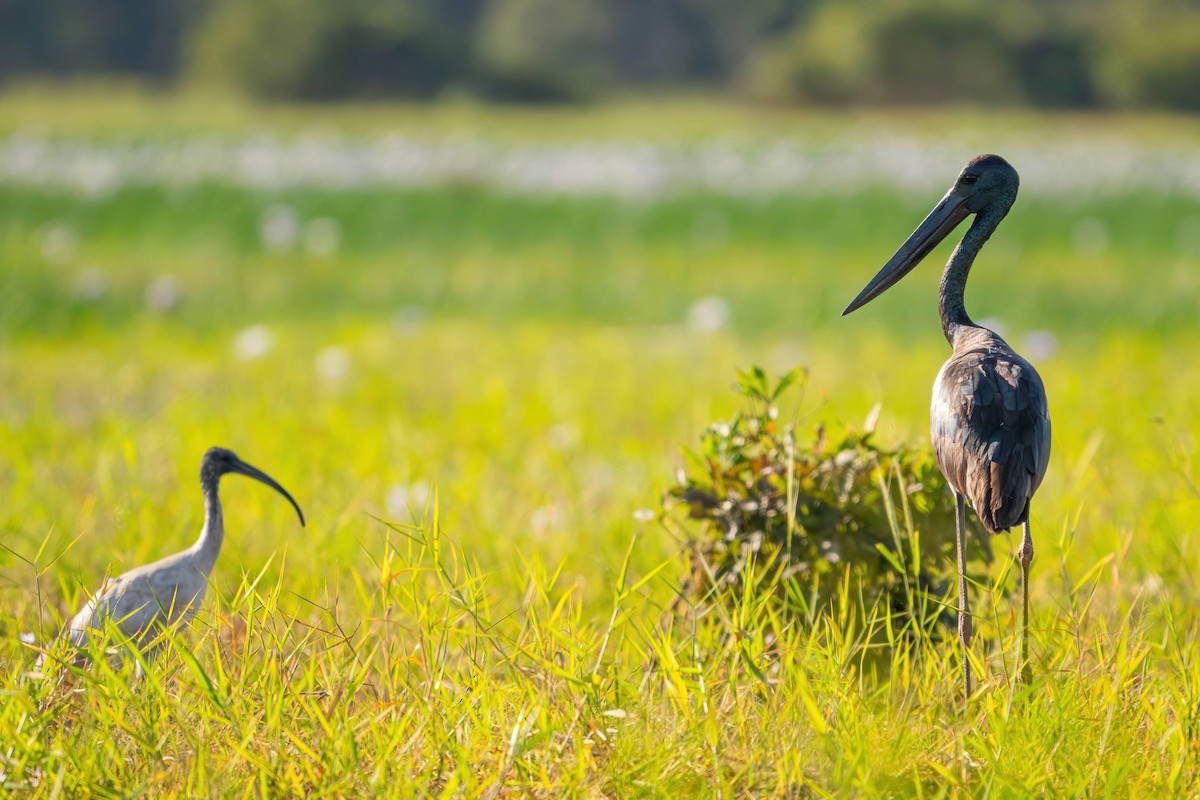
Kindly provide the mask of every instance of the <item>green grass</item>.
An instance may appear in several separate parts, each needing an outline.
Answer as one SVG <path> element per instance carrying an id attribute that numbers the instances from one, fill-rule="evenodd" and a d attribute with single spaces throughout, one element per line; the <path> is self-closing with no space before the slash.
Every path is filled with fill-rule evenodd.
<path id="1" fill-rule="evenodd" d="M 604 103 L 578 106 L 491 106 L 466 97 L 448 98 L 438 104 L 346 103 L 331 105 L 258 105 L 196 88 L 177 93 L 159 93 L 135 82 L 91 84 L 12 83 L 0 98 L 0 134 L 18 131 L 70 136 L 157 138 L 199 133 L 240 133 L 268 130 L 285 135 L 333 130 L 354 136 L 389 131 L 431 136 L 481 132 L 503 141 L 541 141 L 624 138 L 654 141 L 692 141 L 713 136 L 759 138 L 800 133 L 824 139 L 883 131 L 929 139 L 1023 138 L 1032 140 L 1100 134 L 1134 137 L 1147 144 L 1194 143 L 1200 124 L 1194 116 L 1167 112 L 1107 113 L 1040 112 L 1025 108 L 981 107 L 970 109 L 876 109 L 829 110 L 715 100 L 710 96 L 617 96 Z"/>
<path id="2" fill-rule="evenodd" d="M 730 388 L 735 368 L 759 362 L 777 374 L 802 363 L 813 370 L 808 394 L 782 409 L 806 437 L 818 422 L 857 425 L 881 401 L 880 438 L 924 445 L 929 387 L 947 350 L 934 318 L 937 254 L 902 285 L 848 320 L 837 315 L 935 200 L 864 190 L 852 196 L 758 200 L 700 196 L 634 204 L 608 198 L 540 199 L 464 189 L 261 193 L 211 186 L 179 191 L 131 189 L 92 199 L 41 190 L 0 187 L 0 767 L 6 791 L 21 796 L 414 796 L 453 797 L 1192 796 L 1200 787 L 1200 599 L 1196 443 L 1200 419 L 1195 255 L 1182 232 L 1200 213 L 1197 200 L 1135 194 L 1066 204 L 1022 197 L 979 263 L 968 300 L 977 317 L 1002 317 L 1016 346 L 1034 329 L 1058 336 L 1058 353 L 1039 361 L 1055 425 L 1051 471 L 1034 504 L 1033 685 L 1013 686 L 1016 537 L 998 537 L 990 570 L 974 564 L 981 693 L 963 709 L 956 651 L 949 639 L 888 637 L 886 614 L 842 598 L 810 628 L 783 617 L 767 597 L 745 596 L 737 607 L 670 613 L 683 568 L 679 539 L 633 512 L 655 508 L 703 426 L 740 408 Z M 137 685 L 101 665 L 74 678 L 74 691 L 28 677 L 35 653 L 17 640 L 25 631 L 46 642 L 103 577 L 187 546 L 201 527 L 198 458 L 209 445 L 225 444 L 287 486 L 311 521 L 303 530 L 280 498 L 236 476 L 222 484 L 229 533 L 203 614 Z M 264 252 L 256 234 L 263 211 L 276 202 L 341 224 L 341 247 L 331 255 Z M 683 325 L 692 301 L 711 294 L 730 301 L 731 326 L 703 335 Z M 49 118 L 48 127 L 90 135 L 120 132 L 120 119 L 93 107 Z M 146 310 L 145 287 L 167 273 L 179 280 L 183 301 L 166 314 Z M 188 129 L 167 101 L 125 121 L 132 131 Z M 256 361 L 236 357 L 237 332 L 260 323 L 273 333 L 274 348 Z M 1108 227 L 1109 248 L 1095 255 L 1076 249 L 1074 226 L 1093 217 Z M 503 135 L 537 135 L 539 113 L 497 112 Z M 320 113 L 286 108 L 265 115 L 270 124 L 307 126 Z M 107 293 L 85 301 L 76 287 L 86 269 L 106 276 Z M 1187 126 L 1125 119 L 1169 139 Z M 355 109 L 354 126 L 400 112 Z M 333 380 L 317 366 L 345 358 L 349 371 Z M 697 221 L 717 218 L 722 237 L 696 235 Z M 605 118 L 604 134 L 637 115 L 622 109 Z M 46 243 L 68 230 L 68 247 Z"/>
<path id="3" fill-rule="evenodd" d="M 744 333 L 803 335 L 825 330 L 853 336 L 867 328 L 931 340 L 941 337 L 933 314 L 936 266 L 951 250 L 944 244 L 917 277 L 897 287 L 886 304 L 844 324 L 839 312 L 936 201 L 865 190 L 851 197 L 751 199 L 705 196 L 668 199 L 647 206 L 608 198 L 530 198 L 473 189 L 254 192 L 221 187 L 125 189 L 98 199 L 13 187 L 0 189 L 0 254 L 6 265 L 0 288 L 7 296 L 0 317 L 7 335 L 67 333 L 91 326 L 122 327 L 143 314 L 145 287 L 159 275 L 178 278 L 185 297 L 177 322 L 190 332 L 263 320 L 300 318 L 331 323 L 392 316 L 398 308 L 416 304 L 435 317 L 651 325 L 680 323 L 695 298 L 716 294 L 730 301 L 735 329 Z M 1000 316 L 1015 330 L 1050 328 L 1061 338 L 1083 340 L 1114 331 L 1169 335 L 1194 328 L 1194 298 L 1200 278 L 1194 267 L 1200 199 L 1142 194 L 1064 204 L 1041 198 L 1022 199 L 975 274 L 969 299 L 980 317 Z M 268 252 L 259 241 L 259 223 L 272 207 L 290 207 L 302 224 L 331 219 L 341 232 L 341 247 L 333 256 L 307 253 L 302 243 L 280 254 Z M 103 302 L 86 303 L 74 289 L 85 271 L 102 272 L 111 290 Z M 75 242 L 64 264 L 46 258 L 46 241 L 61 229 Z M 1076 229 L 1100 225 L 1109 239 L 1101 251 L 1080 250 Z"/>

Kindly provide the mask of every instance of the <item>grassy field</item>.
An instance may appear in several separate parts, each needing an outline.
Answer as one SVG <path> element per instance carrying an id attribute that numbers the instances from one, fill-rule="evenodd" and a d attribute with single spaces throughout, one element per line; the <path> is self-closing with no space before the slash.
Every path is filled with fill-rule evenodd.
<path id="1" fill-rule="evenodd" d="M 1033 684 L 1013 685 L 1016 537 L 999 537 L 990 571 L 974 564 L 981 690 L 963 707 L 955 648 L 934 636 L 888 642 L 885 611 L 836 602 L 810 626 L 789 618 L 765 595 L 687 615 L 670 611 L 685 569 L 680 538 L 650 517 L 703 428 L 743 407 L 731 388 L 736 367 L 810 368 L 810 384 L 781 408 L 806 439 L 819 423 L 857 427 L 880 402 L 879 440 L 925 446 L 929 387 L 947 350 L 936 320 L 936 274 L 948 245 L 890 294 L 847 320 L 837 315 L 938 198 L 867 187 L 833 195 L 685 193 L 635 201 L 601 194 L 531 194 L 468 186 L 255 189 L 206 183 L 83 194 L 49 186 L 0 184 L 0 793 L 28 796 L 826 797 L 1193 796 L 1200 790 L 1200 497 L 1195 435 L 1200 429 L 1200 335 L 1195 312 L 1200 282 L 1200 197 L 1136 187 L 1118 194 L 1024 195 L 980 260 L 967 300 L 976 317 L 998 320 L 1044 375 L 1055 425 L 1051 471 L 1034 504 Z M 612 136 L 688 140 L 733 127 L 765 140 L 784 129 L 831 137 L 872 122 L 686 105 L 564 112 L 468 109 L 249 109 L 122 95 L 109 105 L 91 95 L 0 98 L 0 133 L 37 128 L 75 141 L 321 126 L 355 136 L 469 129 L 514 140 Z M 30 676 L 36 652 L 104 577 L 190 545 L 203 522 L 196 473 L 204 449 L 224 444 L 286 485 L 310 519 L 303 530 L 280 498 L 235 476 L 222 484 L 229 533 L 204 611 L 136 687 L 102 664 L 76 677 L 73 690 Z M 1195 134 L 1194 120 L 1023 118 L 1004 126 L 1004 141 L 1087 127 L 1140 141 L 1179 141 Z M 949 125 L 981 150 L 981 125 L 968 115 L 900 119 L 907 135 L 935 137 Z"/>

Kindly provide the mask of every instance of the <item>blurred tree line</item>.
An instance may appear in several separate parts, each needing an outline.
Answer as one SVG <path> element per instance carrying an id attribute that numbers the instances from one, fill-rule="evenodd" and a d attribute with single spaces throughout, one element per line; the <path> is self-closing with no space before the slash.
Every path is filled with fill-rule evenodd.
<path id="1" fill-rule="evenodd" d="M 634 89 L 710 88 L 771 101 L 828 104 L 921 104 L 968 101 L 1060 107 L 1132 106 L 1200 109 L 1200 0 L 1012 0 L 1002 3 L 975 0 L 429 0 L 0 0 L 0 82 L 24 76 L 136 75 L 169 86 L 191 81 L 224 83 L 257 98 L 297 100 L 431 98 L 453 91 L 491 99 L 530 102 L 585 101 L 607 92 Z"/>

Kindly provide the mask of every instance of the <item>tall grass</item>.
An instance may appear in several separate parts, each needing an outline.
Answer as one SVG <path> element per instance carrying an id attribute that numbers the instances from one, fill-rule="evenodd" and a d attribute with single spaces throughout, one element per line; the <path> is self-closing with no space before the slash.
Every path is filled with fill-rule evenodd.
<path id="1" fill-rule="evenodd" d="M 100 663 L 55 681 L 12 675 L 0 721 L 12 733 L 4 752 L 5 786 L 19 792 L 116 795 L 133 785 L 151 793 L 296 795 L 465 796 L 613 794 L 668 797 L 691 791 L 705 796 L 924 795 L 1045 792 L 1094 796 L 1141 794 L 1187 795 L 1196 788 L 1196 627 L 1162 598 L 1136 597 L 1123 612 L 1095 609 L 1102 571 L 1123 566 L 1118 554 L 1080 576 L 1063 561 L 1042 567 L 1072 581 L 1058 615 L 1039 614 L 1034 654 L 1038 677 L 1027 687 L 1011 681 L 1015 627 L 1005 595 L 1006 569 L 983 584 L 981 690 L 968 706 L 956 694 L 959 660 L 944 639 L 932 640 L 884 608 L 856 606 L 848 578 L 839 604 L 806 627 L 778 614 L 779 605 L 750 585 L 737 607 L 703 606 L 686 618 L 665 613 L 654 587 L 668 562 L 638 578 L 629 570 L 638 534 L 605 582 L 609 601 L 590 614 L 562 573 L 528 564 L 520 594 L 502 597 L 465 547 L 440 527 L 435 499 L 418 526 L 386 525 L 371 567 L 307 596 L 290 588 L 297 566 L 286 563 L 273 583 L 251 573 L 204 614 L 190 637 L 179 637 L 139 682 Z"/>
<path id="2" fill-rule="evenodd" d="M 838 198 L 697 196 L 634 204 L 611 198 L 527 198 L 471 189 L 255 192 L 208 185 L 185 190 L 131 189 L 91 199 L 30 188 L 0 190 L 0 792 L 21 796 L 785 796 L 1188 796 L 1200 788 L 1196 536 L 1197 333 L 1193 323 L 1193 201 L 1136 194 L 1068 203 L 1023 197 L 982 257 L 968 300 L 976 317 L 1000 317 L 1018 350 L 1037 344 L 1056 429 L 1051 471 L 1034 504 L 1032 684 L 1015 685 L 1015 539 L 995 538 L 993 565 L 973 570 L 980 693 L 964 705 L 955 642 L 857 597 L 853 575 L 838 587 L 842 599 L 803 623 L 783 613 L 771 581 L 749 581 L 735 604 L 680 598 L 684 544 L 648 518 L 705 425 L 738 409 L 729 387 L 736 366 L 811 367 L 809 399 L 781 413 L 804 428 L 824 421 L 857 425 L 882 400 L 877 437 L 922 442 L 929 386 L 946 350 L 934 317 L 934 267 L 923 269 L 853 322 L 836 315 L 925 212 L 926 200 L 870 190 Z M 202 615 L 135 681 L 133 664 L 33 671 L 35 654 L 104 577 L 187 546 L 203 518 L 194 472 L 206 446 L 227 445 L 289 486 L 312 523 L 302 531 L 270 492 L 232 477 L 221 486 L 229 532 Z M 301 223 L 296 243 L 276 252 L 260 238 L 265 213 L 282 202 Z M 903 509 L 891 509 L 897 563 L 911 565 L 916 532 Z M 695 301 L 712 295 L 728 301 L 729 323 L 687 321 Z M 305 227 L 319 218 L 338 222 L 337 247 L 305 249 Z M 147 302 L 147 289 L 169 274 L 179 303 Z M 954 599 L 918 594 L 911 600 L 933 616 Z"/>

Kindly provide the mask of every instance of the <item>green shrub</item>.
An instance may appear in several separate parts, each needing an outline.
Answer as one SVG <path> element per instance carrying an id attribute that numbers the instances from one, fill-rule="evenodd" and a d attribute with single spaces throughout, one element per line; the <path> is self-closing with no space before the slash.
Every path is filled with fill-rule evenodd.
<path id="1" fill-rule="evenodd" d="M 466 45 L 415 3 L 388 3 L 383 0 L 224 0 L 216 5 L 192 40 L 192 71 L 200 80 L 222 83 L 259 99 L 326 100 L 357 98 L 430 98 L 462 76 Z"/>
<path id="2" fill-rule="evenodd" d="M 1097 106 L 1098 98 L 1091 53 L 1086 38 L 1077 31 L 1065 26 L 1047 26 L 1020 38 L 1016 45 L 1015 69 L 1020 80 L 1026 100 L 1034 106 L 1046 108 L 1083 108 Z"/>
<path id="3" fill-rule="evenodd" d="M 480 20 L 476 41 L 478 65 L 474 83 L 482 95 L 499 100 L 527 102 L 567 101 L 587 99 L 605 79 L 601 49 L 608 21 L 603 9 L 585 0 L 509 0 L 489 5 Z"/>
<path id="4" fill-rule="evenodd" d="M 760 368 L 738 373 L 737 391 L 747 399 L 748 408 L 730 420 L 715 423 L 701 434 L 699 451 L 688 452 L 688 466 L 664 499 L 666 523 L 682 531 L 691 563 L 683 594 L 694 600 L 736 604 L 747 591 L 772 593 L 789 608 L 808 618 L 827 604 L 849 577 L 856 590 L 853 594 L 869 605 L 881 602 L 927 626 L 943 615 L 937 603 L 950 587 L 955 570 L 954 500 L 930 453 L 902 445 L 888 449 L 875 443 L 870 420 L 861 431 L 848 429 L 835 438 L 821 425 L 810 443 L 797 442 L 796 425 L 780 423 L 777 404 L 782 396 L 801 387 L 806 373 L 797 369 L 772 384 Z M 987 536 L 968 514 L 968 556 L 991 558 Z"/>
<path id="5" fill-rule="evenodd" d="M 880 16 L 873 29 L 873 43 L 878 71 L 876 76 L 885 101 L 891 103 L 935 103 L 950 100 L 973 102 L 1016 101 L 1020 99 L 1020 88 L 1013 69 L 1016 61 L 1010 34 L 996 23 L 994 8 L 982 4 L 935 1 L 892 6 Z"/>
<path id="6" fill-rule="evenodd" d="M 974 0 L 921 0 L 904 4 L 821 3 L 793 30 L 769 45 L 749 64 L 745 82 L 751 92 L 769 99 L 802 101 L 823 104 L 932 104 L 948 102 L 1032 104 L 1042 106 L 1084 107 L 1097 104 L 1091 43 L 1095 30 L 1064 11 L 1021 2 L 1000 8 Z"/>
<path id="7" fill-rule="evenodd" d="M 751 92 L 767 98 L 779 100 L 796 99 L 820 104 L 837 105 L 864 101 L 870 97 L 876 70 L 868 20 L 860 11 L 834 4 L 817 7 L 810 19 L 764 51 L 749 67 L 748 85 Z"/>
<path id="8" fill-rule="evenodd" d="M 1110 25 L 1107 46 L 1101 48 L 1101 86 L 1106 99 L 1114 105 L 1200 110 L 1200 10 L 1188 9 L 1160 10 L 1142 13 L 1131 8 L 1124 10 L 1128 17 L 1114 15 L 1118 22 Z"/>

